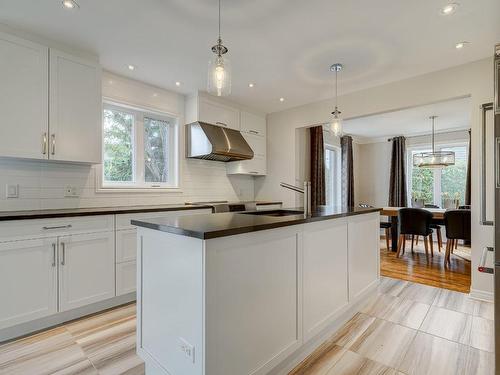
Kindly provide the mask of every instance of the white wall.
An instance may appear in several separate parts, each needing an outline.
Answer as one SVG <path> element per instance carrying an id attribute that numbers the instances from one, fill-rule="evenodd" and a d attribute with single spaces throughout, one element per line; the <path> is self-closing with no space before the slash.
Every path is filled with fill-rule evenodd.
<path id="1" fill-rule="evenodd" d="M 493 59 L 489 58 L 467 64 L 397 82 L 347 94 L 339 98 L 339 104 L 345 118 L 357 117 L 417 106 L 471 95 L 472 159 L 472 166 L 478 166 L 480 161 L 480 134 L 481 120 L 480 105 L 493 100 Z M 320 101 L 268 115 L 268 177 L 257 180 L 255 185 L 257 199 L 261 198 L 283 200 L 285 205 L 293 205 L 295 200 L 294 193 L 286 191 L 279 187 L 279 181 L 292 181 L 295 177 L 295 128 L 325 123 L 329 120 L 331 109 L 331 101 Z M 473 245 L 472 270 L 477 269 L 483 247 L 493 245 L 493 231 L 491 227 L 479 226 L 480 182 L 479 168 L 473 168 L 472 173 L 472 241 Z M 491 275 L 483 274 L 473 271 L 472 280 L 472 294 L 491 297 L 493 290 L 493 279 Z M 356 175 L 370 173 L 370 166 L 360 162 Z"/>
<path id="2" fill-rule="evenodd" d="M 254 182 L 252 176 L 227 176 L 225 163 L 209 161 L 186 159 L 184 155 L 184 132 L 181 128 L 181 193 L 96 193 L 96 175 L 97 168 L 91 166 L 49 162 L 6 159 L 0 159 L 0 211 L 15 210 L 64 208 L 159 204 L 182 203 L 186 201 L 227 200 L 254 200 Z M 103 96 L 118 101 L 138 106 L 142 106 L 179 116 L 181 125 L 184 125 L 184 96 L 105 72 L 103 76 Z M 6 184 L 19 184 L 20 197 L 7 199 L 5 191 Z M 76 186 L 80 193 L 79 198 L 64 198 L 64 188 L 68 185 Z"/>

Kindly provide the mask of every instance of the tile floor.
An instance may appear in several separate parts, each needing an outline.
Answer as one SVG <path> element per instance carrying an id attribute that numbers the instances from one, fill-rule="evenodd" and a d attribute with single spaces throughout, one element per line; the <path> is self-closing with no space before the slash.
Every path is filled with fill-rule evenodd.
<path id="1" fill-rule="evenodd" d="M 470 299 L 466 294 L 395 279 L 383 277 L 377 294 L 367 302 L 366 306 L 315 352 L 292 372 L 293 375 L 401 375 L 448 374 L 473 375 L 494 374 L 493 335 L 493 304 Z M 129 305 L 79 320 L 17 341 L 0 345 L 0 375 L 71 375 L 75 374 L 94 375 L 144 375 L 144 365 L 135 352 L 135 305 Z"/>

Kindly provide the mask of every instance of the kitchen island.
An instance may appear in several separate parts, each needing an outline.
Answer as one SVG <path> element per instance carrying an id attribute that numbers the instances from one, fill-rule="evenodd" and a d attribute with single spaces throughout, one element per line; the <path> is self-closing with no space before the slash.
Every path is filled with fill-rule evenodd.
<path id="1" fill-rule="evenodd" d="M 375 293 L 379 278 L 379 209 L 323 207 L 314 211 L 309 218 L 297 211 L 289 210 L 212 214 L 132 221 L 138 227 L 137 352 L 146 361 L 146 375 L 214 375 L 285 374 L 356 313 L 368 296 Z"/>

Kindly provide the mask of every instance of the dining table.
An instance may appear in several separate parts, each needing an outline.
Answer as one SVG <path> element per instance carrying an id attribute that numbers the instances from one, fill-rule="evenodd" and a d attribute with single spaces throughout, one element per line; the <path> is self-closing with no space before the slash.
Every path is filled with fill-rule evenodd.
<path id="1" fill-rule="evenodd" d="M 391 221 L 391 247 L 392 251 L 397 251 L 398 240 L 399 236 L 398 229 L 398 214 L 400 209 L 405 207 L 383 207 L 380 212 L 381 216 L 388 216 Z M 433 214 L 433 219 L 439 220 L 443 220 L 446 209 L 440 208 L 423 208 Z"/>

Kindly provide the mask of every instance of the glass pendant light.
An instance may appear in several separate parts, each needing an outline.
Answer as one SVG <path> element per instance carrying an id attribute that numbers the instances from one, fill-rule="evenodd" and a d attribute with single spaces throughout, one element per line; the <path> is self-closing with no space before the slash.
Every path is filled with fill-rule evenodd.
<path id="1" fill-rule="evenodd" d="M 208 74 L 208 82 L 207 91 L 212 94 L 218 96 L 226 96 L 231 94 L 231 65 L 229 60 L 223 56 L 229 51 L 222 43 L 221 34 L 221 0 L 219 0 L 219 36 L 217 42 L 217 44 L 212 47 L 212 52 L 216 55 L 209 61 Z"/>
<path id="2" fill-rule="evenodd" d="M 423 168 L 441 168 L 456 164 L 455 163 L 455 152 L 449 151 L 435 151 L 435 140 L 434 142 L 435 134 L 434 123 L 437 116 L 430 116 L 432 123 L 432 136 L 431 134 L 432 152 L 423 152 L 414 154 L 413 159 L 413 166 Z"/>
<path id="3" fill-rule="evenodd" d="M 334 135 L 338 137 L 342 136 L 343 132 L 343 128 L 342 121 L 341 116 L 340 118 L 341 113 L 338 109 L 338 72 L 342 71 L 343 65 L 339 63 L 335 63 L 330 67 L 330 71 L 335 72 L 335 108 L 333 112 L 332 111 L 333 118 L 330 124 L 330 130 Z"/>

